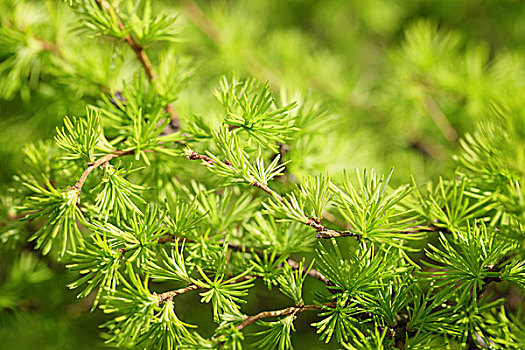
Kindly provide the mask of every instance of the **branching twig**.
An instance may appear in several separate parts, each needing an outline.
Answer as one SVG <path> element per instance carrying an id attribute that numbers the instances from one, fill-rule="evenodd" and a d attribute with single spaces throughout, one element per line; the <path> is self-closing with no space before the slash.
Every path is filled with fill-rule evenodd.
<path id="1" fill-rule="evenodd" d="M 270 188 L 267 184 L 261 183 L 257 181 L 253 181 L 255 182 L 250 183 L 250 185 L 258 188 L 265 192 L 271 196 L 275 198 L 282 203 L 284 202 L 282 197 L 277 193 Z"/>
<path id="2" fill-rule="evenodd" d="M 108 162 L 112 159 L 122 156 L 132 154 L 135 152 L 133 151 L 119 151 L 117 150 L 112 153 L 107 154 L 103 156 L 98 159 L 93 163 L 88 166 L 81 176 L 77 182 L 72 188 L 77 190 L 78 194 L 80 195 L 82 188 L 90 173 L 95 169 L 103 165 Z"/>
<path id="3" fill-rule="evenodd" d="M 323 238 L 346 237 L 350 236 L 358 238 L 361 236 L 355 232 L 349 231 L 339 231 L 328 228 L 324 226 L 318 221 L 313 219 L 309 219 L 305 224 L 316 229 L 318 233 L 317 236 L 319 238 Z M 282 203 L 284 203 L 283 197 L 273 190 L 266 184 L 257 181 L 253 181 L 250 185 L 258 188 L 275 198 Z M 188 159 L 193 160 L 202 160 L 204 165 L 208 166 L 216 163 L 211 157 L 192 151 L 187 155 Z M 229 166 L 231 166 L 228 161 L 224 162 Z"/>
<path id="4" fill-rule="evenodd" d="M 257 181 L 253 181 L 250 185 L 258 188 L 272 196 L 281 202 L 283 202 L 283 198 L 279 194 L 274 191 L 266 184 Z M 208 166 L 215 164 L 215 161 L 210 157 L 206 155 L 197 153 L 198 152 L 191 151 L 187 157 L 191 160 L 202 160 L 204 165 Z M 231 166 L 229 160 L 224 162 L 229 166 Z"/>
<path id="5" fill-rule="evenodd" d="M 208 156 L 192 151 L 187 157 L 191 160 L 202 160 L 204 165 L 212 165 L 216 162 L 213 159 Z"/>

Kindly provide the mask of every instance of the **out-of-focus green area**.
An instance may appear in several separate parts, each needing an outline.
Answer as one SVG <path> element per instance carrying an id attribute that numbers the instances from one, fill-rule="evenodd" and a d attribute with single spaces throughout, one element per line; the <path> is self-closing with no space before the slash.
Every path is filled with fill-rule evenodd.
<path id="1" fill-rule="evenodd" d="M 275 90 L 291 100 L 296 92 L 307 93 L 327 106 L 329 130 L 323 138 L 310 144 L 311 153 L 290 154 L 290 159 L 301 159 L 300 166 L 290 165 L 289 171 L 296 177 L 326 171 L 337 178 L 342 168 L 375 168 L 382 173 L 395 166 L 394 182 L 407 183 L 412 174 L 419 184 L 453 169 L 452 156 L 459 146 L 459 138 L 490 113 L 493 102 L 520 109 L 525 102 L 524 76 L 525 10 L 523 1 L 425 0 L 415 1 L 367 0 L 276 0 L 246 1 L 154 1 L 156 12 L 181 12 L 179 41 L 170 44 L 174 53 L 186 57 L 194 66 L 194 74 L 175 106 L 183 124 L 197 115 L 207 118 L 217 103 L 212 94 L 221 75 L 253 76 L 262 81 L 269 80 Z M 116 90 L 141 68 L 130 49 L 120 43 L 102 38 L 89 38 L 78 28 L 79 20 L 63 1 L 26 1 L 0 0 L 0 16 L 3 32 L 14 24 L 27 30 L 27 47 L 21 47 L 0 38 L 0 189 L 2 196 L 0 215 L 0 347 L 8 349 L 89 349 L 104 347 L 97 327 L 105 319 L 99 310 L 90 315 L 91 299 L 77 300 L 76 293 L 65 286 L 74 279 L 62 264 L 33 251 L 31 243 L 18 243 L 23 252 L 10 250 L 9 231 L 17 225 L 32 225 L 13 221 L 17 200 L 9 191 L 14 175 L 24 171 L 22 148 L 32 142 L 51 139 L 65 115 L 83 115 L 86 104 L 95 103 L 101 94 L 100 85 Z M 300 318 L 294 339 L 297 348 L 326 348 L 308 325 L 314 319 Z M 211 310 L 196 306 L 200 297 L 194 295 L 178 310 L 187 321 L 205 325 L 211 322 Z M 247 314 L 269 307 L 286 306 L 285 302 L 266 295 L 260 287 L 247 305 Z M 62 53 L 38 51 L 31 40 L 36 37 L 55 43 Z M 154 62 L 158 46 L 146 48 Z M 268 305 L 258 305 L 254 302 L 268 297 Z M 20 59 L 29 64 L 18 66 L 12 62 Z M 210 335 L 204 325 L 201 334 Z"/>

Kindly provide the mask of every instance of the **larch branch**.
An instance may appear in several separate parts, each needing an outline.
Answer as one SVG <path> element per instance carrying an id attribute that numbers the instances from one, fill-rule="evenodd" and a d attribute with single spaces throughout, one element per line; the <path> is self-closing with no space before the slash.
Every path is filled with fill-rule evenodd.
<path id="1" fill-rule="evenodd" d="M 317 220 L 310 218 L 305 224 L 316 229 L 318 233 L 317 236 L 319 238 L 323 238 L 346 237 L 350 236 L 360 238 L 360 234 L 350 231 L 339 231 L 328 228 L 324 226 Z M 279 202 L 284 203 L 283 197 L 273 190 L 266 184 L 256 181 L 252 181 L 250 185 L 258 188 L 265 192 L 279 201 Z M 215 164 L 215 162 L 211 157 L 192 151 L 187 155 L 187 159 L 194 160 L 202 160 L 204 165 L 209 166 Z M 224 162 L 229 166 L 231 166 L 229 161 Z"/>
<path id="2" fill-rule="evenodd" d="M 256 254 L 259 258 L 263 259 L 265 257 L 261 251 L 253 249 L 247 249 L 246 247 L 236 244 L 232 243 L 228 243 L 228 249 L 235 252 L 241 252 L 245 253 Z M 170 234 L 159 238 L 157 242 L 160 244 L 171 242 L 177 242 L 194 243 L 194 241 L 185 237 L 176 237 Z M 303 273 L 307 273 L 309 276 L 319 280 L 326 284 L 330 282 L 324 275 L 317 270 L 313 268 L 309 270 L 305 267 L 303 267 Z M 290 258 L 286 260 L 288 265 L 294 270 L 298 270 L 300 266 L 299 262 L 298 262 Z"/>

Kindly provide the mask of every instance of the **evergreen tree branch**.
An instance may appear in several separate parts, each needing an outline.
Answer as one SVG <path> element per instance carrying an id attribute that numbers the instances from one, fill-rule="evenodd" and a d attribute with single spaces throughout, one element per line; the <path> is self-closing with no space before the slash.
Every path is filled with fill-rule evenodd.
<path id="1" fill-rule="evenodd" d="M 317 238 L 321 238 L 325 239 L 339 237 L 356 237 L 358 240 L 361 236 L 351 231 L 340 231 L 331 229 L 326 227 L 316 220 L 311 217 L 305 224 L 316 229 L 317 233 Z M 250 185 L 258 188 L 275 198 L 280 202 L 284 204 L 284 199 L 278 193 L 273 190 L 266 184 L 261 183 L 257 181 L 253 181 Z M 214 165 L 215 161 L 210 157 L 206 155 L 191 151 L 187 156 L 188 159 L 193 160 L 202 160 L 204 165 L 207 166 Z M 230 166 L 230 162 L 226 160 L 225 163 L 226 165 Z"/>
<path id="2" fill-rule="evenodd" d="M 196 116 L 185 134 L 179 132 L 178 117 L 172 105 L 186 80 L 187 73 L 172 65 L 176 47 L 158 58 L 151 43 L 176 40 L 172 16 L 152 12 L 151 1 L 69 0 L 93 34 L 118 38 L 124 52 L 101 48 L 78 60 L 68 54 L 84 43 L 60 23 L 70 17 L 34 2 L 22 0 L 20 10 L 9 11 L 10 1 L 0 7 L 9 13 L 0 25 L 0 45 L 7 62 L 0 67 L 1 79 L 14 84 L 1 84 L 0 97 L 10 101 L 18 91 L 23 101 L 36 94 L 35 108 L 46 107 L 50 91 L 63 98 L 63 106 L 71 106 L 67 86 L 73 84 L 76 101 L 84 97 L 95 103 L 94 86 L 101 87 L 103 103 L 94 104 L 104 118 L 68 119 L 53 143 L 38 143 L 24 150 L 27 167 L 19 178 L 21 198 L 0 198 L 0 242 L 16 247 L 31 233 L 44 255 L 71 252 L 72 263 L 66 267 L 83 275 L 69 287 L 85 286 L 79 297 L 98 291 L 94 307 L 104 297 L 103 312 L 120 314 L 104 325 L 114 346 L 149 348 L 200 347 L 241 348 L 247 334 L 241 330 L 254 324 L 268 329 L 251 335 L 263 338 L 250 347 L 292 349 L 291 335 L 296 314 L 315 310 L 317 334 L 327 345 L 335 337 L 340 346 L 351 348 L 429 348 L 453 342 L 465 348 L 510 347 L 523 348 L 521 311 L 516 312 L 513 299 L 494 289 L 505 281 L 524 288 L 525 265 L 520 256 L 524 219 L 523 135 L 513 131 L 521 121 L 514 114 L 516 96 L 502 97 L 517 84 L 503 73 L 523 68 L 508 57 L 501 58 L 483 49 L 462 48 L 462 41 L 422 22 L 407 31 L 407 42 L 392 54 L 396 74 L 378 88 L 382 103 L 367 100 L 369 84 L 358 79 L 348 84 L 322 82 L 349 72 L 329 50 L 310 59 L 309 41 L 300 40 L 301 34 L 262 31 L 270 23 L 263 19 L 244 31 L 247 21 L 233 22 L 229 16 L 243 17 L 255 9 L 233 6 L 207 16 L 211 8 L 193 0 L 180 0 L 181 8 L 224 60 L 278 86 L 293 77 L 294 61 L 306 62 L 303 73 L 306 85 L 317 75 L 316 90 L 338 101 L 352 94 L 349 103 L 380 120 L 401 114 L 428 114 L 420 129 L 437 128 L 449 146 L 458 141 L 456 126 L 466 129 L 478 112 L 489 108 L 485 101 L 494 101 L 497 118 L 484 120 L 476 132 L 462 139 L 457 171 L 427 188 L 427 196 L 408 197 L 414 186 L 389 187 L 391 177 L 358 170 L 357 181 L 345 172 L 343 181 L 332 182 L 326 172 L 284 184 L 286 160 L 293 161 L 298 174 L 307 175 L 311 170 L 328 171 L 329 156 L 342 149 L 338 134 L 323 144 L 321 124 L 329 106 L 311 107 L 301 94 L 283 89 L 276 100 L 268 82 L 262 86 L 254 80 L 222 79 L 216 94 L 225 111 L 209 111 L 216 116 L 226 115 L 218 132 L 212 131 L 213 122 Z M 212 339 L 204 339 L 175 315 L 173 297 L 196 290 L 203 303 L 212 303 L 216 328 Z M 179 161 L 148 157 L 147 151 L 177 157 L 177 142 L 211 142 L 202 155 L 189 149 L 184 155 L 209 167 L 219 179 L 172 178 Z M 270 305 L 252 316 L 241 314 L 241 305 L 257 278 L 291 299 L 290 307 Z M 422 154 L 442 161 L 450 150 L 417 131 L 401 130 L 407 120 L 401 119 L 376 133 L 385 136 L 398 131 Z M 140 185 L 127 181 L 133 169 L 123 169 L 111 160 L 128 154 L 144 160 L 148 169 L 133 176 Z M 266 65 L 273 60 L 252 44 L 268 35 L 271 40 L 262 41 L 288 60 L 274 74 Z M 316 261 L 292 260 L 296 253 L 309 252 L 315 240 L 349 236 L 361 241 L 339 245 L 336 239 L 318 242 Z M 304 301 L 307 275 L 324 283 L 324 293 L 317 293 L 309 306 Z M 174 289 L 150 293 L 148 273 L 154 281 L 175 281 Z M 85 182 L 93 193 L 91 205 L 78 205 Z M 200 88 L 181 96 L 184 107 L 200 97 Z M 158 244 L 181 241 L 191 243 L 184 248 L 174 244 L 161 250 Z M 217 183 L 244 184 L 233 189 L 215 189 Z M 51 76 L 58 84 L 45 84 L 41 95 L 38 84 Z M 451 123 L 447 110 L 460 111 L 456 123 Z M 257 15 L 275 12 L 271 6 L 256 9 Z M 104 127 L 111 128 L 112 143 L 103 136 Z M 63 182 L 74 186 L 62 190 L 52 179 Z M 128 85 L 128 77 L 138 69 L 140 74 Z M 23 276 L 21 267 L 6 278 Z M 121 92 L 108 88 L 126 82 Z M 79 224 L 89 225 L 90 233 L 81 231 Z M 241 44 L 248 50 L 229 52 Z M 9 221 L 23 218 L 33 225 Z M 399 89 L 403 95 L 384 98 Z M 256 187 L 271 197 L 250 189 L 245 185 Z M 404 244 L 420 238 L 421 245 Z M 407 252 L 425 249 L 426 255 Z M 419 155 L 408 155 L 419 165 Z M 289 140 L 293 148 L 285 158 Z M 426 232 L 441 231 L 438 238 Z M 431 175 L 424 168 L 418 176 Z M 95 179 L 87 179 L 97 167 Z M 26 216 L 12 215 L 18 209 Z"/>

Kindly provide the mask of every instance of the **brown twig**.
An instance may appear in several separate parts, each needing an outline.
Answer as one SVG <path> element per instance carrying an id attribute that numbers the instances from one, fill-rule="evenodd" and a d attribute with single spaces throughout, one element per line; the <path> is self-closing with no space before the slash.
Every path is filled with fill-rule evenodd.
<path id="1" fill-rule="evenodd" d="M 303 267 L 303 273 L 307 273 L 307 275 L 308 275 L 323 282 L 323 283 L 328 284 L 330 281 L 321 273 L 317 270 L 312 268 L 309 270 L 307 270 L 307 267 Z M 297 270 L 300 268 L 300 263 L 292 259 L 287 259 L 286 261 L 287 263 L 292 269 Z"/>
<path id="2" fill-rule="evenodd" d="M 150 61 L 143 47 L 138 44 L 130 34 L 123 38 L 125 42 L 127 42 L 135 53 L 139 61 L 143 67 L 147 76 L 150 81 L 154 81 L 156 79 L 156 75 L 154 71 Z M 121 30 L 125 29 L 124 25 L 120 19 L 116 10 L 105 0 L 96 0 L 99 5 L 100 6 L 109 13 L 112 13 L 115 17 L 117 21 L 118 25 Z"/>
<path id="3" fill-rule="evenodd" d="M 199 289 L 204 289 L 205 287 L 192 283 L 186 287 L 175 290 L 170 291 L 159 294 L 157 296 L 159 299 L 159 303 L 164 301 L 167 300 L 172 300 L 175 296 Z M 248 275 L 250 276 L 244 276 L 240 278 L 234 280 L 228 283 L 229 284 L 234 284 L 239 282 L 256 278 L 256 277 L 252 276 Z"/>
<path id="4" fill-rule="evenodd" d="M 269 187 L 267 184 L 261 183 L 257 181 L 255 181 L 250 184 L 250 185 L 258 188 L 265 192 L 271 196 L 272 196 L 282 203 L 284 202 L 283 198 L 277 193 L 270 188 Z"/>
<path id="5" fill-rule="evenodd" d="M 360 234 L 350 231 L 341 231 L 335 230 L 328 228 L 323 225 L 316 219 L 310 218 L 305 224 L 308 226 L 312 227 L 317 230 L 317 238 L 321 238 L 326 239 L 338 237 L 354 237 L 360 240 Z"/>
<path id="6" fill-rule="evenodd" d="M 186 157 L 191 160 L 202 160 L 205 166 L 206 165 L 211 165 L 215 164 L 215 161 L 210 157 L 193 151 Z"/>
<path id="7" fill-rule="evenodd" d="M 122 156 L 132 154 L 135 152 L 133 151 L 118 151 L 118 150 L 111 153 L 107 154 L 101 157 L 91 164 L 85 170 L 77 182 L 72 188 L 77 190 L 78 194 L 80 195 L 83 186 L 89 175 L 92 171 L 108 162 L 112 159 Z"/>
<path id="8" fill-rule="evenodd" d="M 124 39 L 131 47 L 135 53 L 139 61 L 143 67 L 147 76 L 150 81 L 156 81 L 156 75 L 154 71 L 150 61 L 145 51 L 142 46 L 141 46 L 132 38 L 129 33 Z M 119 20 L 119 26 L 122 24 Z"/>
<path id="9" fill-rule="evenodd" d="M 260 189 L 268 194 L 272 196 L 281 202 L 283 202 L 283 198 L 279 194 L 274 191 L 266 184 L 256 181 L 249 184 Z M 191 151 L 187 157 L 188 159 L 193 160 L 202 160 L 204 165 L 208 166 L 215 164 L 215 161 L 210 157 L 206 155 L 197 153 L 198 152 Z M 225 164 L 231 167 L 230 161 L 225 160 Z"/>
<path id="10" fill-rule="evenodd" d="M 122 39 L 128 44 L 134 52 L 137 58 L 142 66 L 149 81 L 156 81 L 156 75 L 150 60 L 143 47 L 135 40 L 131 34 L 129 34 Z M 179 118 L 174 108 L 171 104 L 167 104 L 165 111 L 170 115 L 171 124 L 174 130 L 172 131 L 177 131 L 180 123 Z M 111 6 L 106 0 L 97 0 L 97 3 L 107 11 L 112 12 L 116 19 L 117 19 L 118 25 L 121 30 L 125 29 L 124 25 L 118 16 L 116 9 Z"/>
<path id="11" fill-rule="evenodd" d="M 295 314 L 299 312 L 315 310 L 322 310 L 324 306 L 314 305 L 304 305 L 300 306 L 294 306 L 279 310 L 269 311 L 264 311 L 252 316 L 247 317 L 241 324 L 236 327 L 237 330 L 241 330 L 246 327 L 252 324 L 261 319 L 265 318 L 282 316 L 286 316 L 291 314 Z M 327 304 L 322 304 L 325 306 L 333 306 L 335 303 L 329 303 Z"/>
<path id="12" fill-rule="evenodd" d="M 175 290 L 170 291 L 159 294 L 157 296 L 159 299 L 159 303 L 164 301 L 167 300 L 172 300 L 175 296 L 191 291 L 203 288 L 199 286 L 194 284 L 190 284 L 189 286 Z"/>

